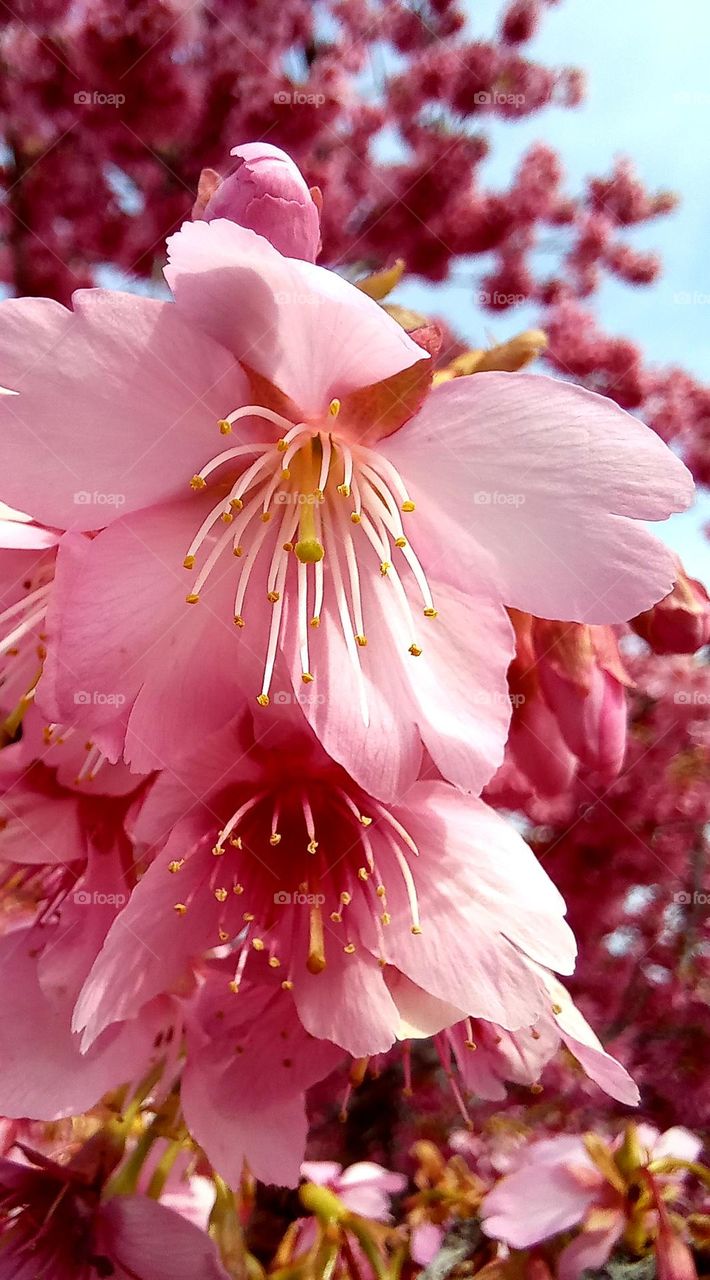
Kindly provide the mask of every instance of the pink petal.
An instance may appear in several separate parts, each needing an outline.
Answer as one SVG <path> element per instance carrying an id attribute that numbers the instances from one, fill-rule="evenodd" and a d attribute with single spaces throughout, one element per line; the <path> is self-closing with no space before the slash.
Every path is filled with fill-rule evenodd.
<path id="1" fill-rule="evenodd" d="M 574 1003 L 566 990 L 553 975 L 541 970 L 541 977 L 552 999 L 555 1022 L 566 1045 L 582 1066 L 586 1074 L 610 1096 L 627 1105 L 636 1106 L 640 1099 L 639 1091 L 635 1083 L 622 1064 L 607 1053 L 596 1035 Z"/>
<path id="2" fill-rule="evenodd" d="M 595 1195 L 595 1189 L 584 1190 L 561 1164 L 536 1163 L 531 1159 L 530 1163 L 501 1179 L 484 1199 L 481 1206 L 482 1226 L 486 1234 L 517 1249 L 528 1248 L 574 1226 L 582 1220 Z"/>
<path id="3" fill-rule="evenodd" d="M 313 975 L 305 968 L 296 968 L 293 974 L 294 998 L 301 1022 L 311 1035 L 334 1042 L 356 1058 L 365 1057 L 388 1050 L 394 1044 L 399 1015 L 385 983 L 383 970 L 376 959 L 362 948 L 353 956 L 342 956 L 340 937 L 330 942 L 326 934 L 326 968 L 321 974 Z"/>
<path id="4" fill-rule="evenodd" d="M 3 984 L 0 993 L 0 1110 L 5 1116 L 54 1119 L 87 1111 L 110 1089 L 142 1075 L 150 1064 L 154 1039 L 166 1020 L 167 1005 L 154 1006 L 141 1021 L 113 1028 L 86 1054 L 80 1054 L 79 1038 L 70 1031 L 71 1003 L 61 1007 L 46 998 L 38 983 L 34 954 L 38 937 L 33 930 L 19 930 L 0 940 L 0 962 L 2 966 Z"/>
<path id="5" fill-rule="evenodd" d="M 691 503 L 693 488 L 689 473 L 655 433 L 607 399 L 550 378 L 524 374 L 485 373 L 444 383 L 433 391 L 421 412 L 381 447 L 408 482 L 458 521 L 462 540 L 474 539 L 494 555 L 506 603 L 539 616 L 591 622 L 622 621 L 667 594 L 674 580 L 673 556 L 637 521 L 660 520 Z"/>
<path id="6" fill-rule="evenodd" d="M 117 1275 L 135 1280 L 198 1280 L 227 1280 L 227 1273 L 221 1263 L 215 1244 L 206 1233 L 164 1205 L 146 1197 L 136 1196 L 116 1196 L 100 1207 L 97 1225 L 96 1253 L 109 1258 L 118 1268 Z"/>
<path id="7" fill-rule="evenodd" d="M 602 1268 L 610 1256 L 614 1246 L 624 1231 L 624 1216 L 619 1214 L 617 1220 L 607 1230 L 593 1231 L 583 1231 L 561 1251 L 558 1261 L 558 1272 L 559 1280 L 578 1280 L 589 1272 Z"/>
<path id="8" fill-rule="evenodd" d="M 205 459 L 214 443 L 217 421 L 244 401 L 245 379 L 231 357 L 206 336 L 193 329 L 174 305 L 131 294 L 100 290 L 79 290 L 74 296 L 74 312 L 48 299 L 11 299 L 0 304 L 0 379 L 20 394 L 0 397 L 0 460 L 4 499 L 47 525 L 78 530 L 100 528 L 124 513 L 179 495 Z"/>
<path id="9" fill-rule="evenodd" d="M 325 413 L 331 400 L 399 372 L 423 357 L 422 349 L 374 301 L 334 273 L 306 262 L 282 257 L 266 239 L 225 219 L 188 223 L 168 239 L 169 265 L 164 272 L 181 312 L 294 401 L 305 418 Z"/>

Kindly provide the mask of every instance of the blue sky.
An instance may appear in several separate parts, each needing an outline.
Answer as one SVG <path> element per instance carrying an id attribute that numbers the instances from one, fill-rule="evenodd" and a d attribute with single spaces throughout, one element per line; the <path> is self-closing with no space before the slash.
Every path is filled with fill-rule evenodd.
<path id="1" fill-rule="evenodd" d="M 710 94 L 710 0 L 618 0 L 601 4 L 596 0 L 565 0 L 545 11 L 540 33 L 527 47 L 530 55 L 549 65 L 582 66 L 588 79 L 586 102 L 573 112 L 555 108 L 515 123 L 493 121 L 487 126 L 493 153 L 484 172 L 489 184 L 504 186 L 519 155 L 534 141 L 542 140 L 560 150 L 570 191 L 577 191 L 587 175 L 608 173 L 617 154 L 632 157 L 644 182 L 651 188 L 670 188 L 681 194 L 681 206 L 675 213 L 632 231 L 628 239 L 639 248 L 658 250 L 666 267 L 660 281 L 650 288 L 634 289 L 612 281 L 605 283 L 594 306 L 607 330 L 638 340 L 652 362 L 681 364 L 703 380 L 710 380 Z M 397 300 L 450 314 L 460 332 L 475 345 L 504 338 L 530 322 L 533 312 L 524 307 L 500 317 L 477 311 L 469 284 L 464 280 L 441 288 L 411 283 L 398 290 Z M 670 521 L 666 537 L 697 575 L 710 579 L 710 552 L 699 526 L 710 518 L 710 501 L 704 498 L 692 513 Z M 501 0 L 468 0 L 474 37 L 493 33 L 501 7 Z"/>

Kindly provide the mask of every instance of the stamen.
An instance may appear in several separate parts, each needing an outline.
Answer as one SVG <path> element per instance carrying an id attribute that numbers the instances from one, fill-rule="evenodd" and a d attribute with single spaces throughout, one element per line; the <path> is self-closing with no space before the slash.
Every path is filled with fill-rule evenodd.
<path id="1" fill-rule="evenodd" d="M 309 921 L 309 946 L 306 966 L 309 972 L 314 975 L 322 973 L 326 967 L 323 921 L 320 905 L 314 904 L 310 906 Z"/>

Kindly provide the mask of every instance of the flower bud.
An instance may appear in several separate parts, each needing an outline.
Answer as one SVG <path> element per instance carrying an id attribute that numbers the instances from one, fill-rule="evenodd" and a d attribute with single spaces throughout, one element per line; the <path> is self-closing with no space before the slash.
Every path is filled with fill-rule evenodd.
<path id="1" fill-rule="evenodd" d="M 710 597 L 701 583 L 685 574 L 678 560 L 678 575 L 672 590 L 665 598 L 633 620 L 630 625 L 635 632 L 646 641 L 656 654 L 678 654 L 693 653 L 710 642 Z"/>
<path id="2" fill-rule="evenodd" d="M 320 246 L 320 192 L 309 190 L 299 169 L 288 155 L 275 146 L 265 143 L 253 143 L 232 148 L 231 155 L 237 157 L 236 167 L 223 179 L 212 170 L 203 170 L 193 211 L 193 219 L 210 221 L 217 218 L 225 218 L 254 231 L 270 241 L 284 256 L 315 262 Z"/>

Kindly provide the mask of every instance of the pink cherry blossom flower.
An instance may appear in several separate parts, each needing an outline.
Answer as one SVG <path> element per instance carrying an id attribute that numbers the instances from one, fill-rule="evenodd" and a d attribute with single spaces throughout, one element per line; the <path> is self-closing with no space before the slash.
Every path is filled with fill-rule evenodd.
<path id="1" fill-rule="evenodd" d="M 677 1127 L 662 1134 L 648 1124 L 634 1129 L 631 1147 L 635 1156 L 622 1162 L 622 1138 L 616 1139 L 609 1152 L 595 1137 L 592 1145 L 582 1137 L 563 1135 L 531 1143 L 521 1154 L 516 1167 L 498 1182 L 482 1203 L 483 1227 L 487 1234 L 517 1249 L 525 1249 L 582 1224 L 583 1231 L 564 1247 L 557 1262 L 560 1280 L 578 1280 L 585 1270 L 602 1267 L 626 1228 L 627 1217 L 636 1211 L 639 1195 L 627 1199 L 627 1180 L 668 1157 L 693 1162 L 701 1148 L 701 1142 L 688 1131 Z M 682 1180 L 681 1174 L 657 1174 L 664 1179 Z"/>
<path id="2" fill-rule="evenodd" d="M 54 572 L 58 535 L 32 523 L 28 519 L 6 509 L 6 514 L 0 518 L 0 706 L 4 715 L 9 715 L 20 702 L 32 694 L 41 669 L 44 647 L 42 636 Z"/>
<path id="3" fill-rule="evenodd" d="M 612 404 L 577 387 L 529 375 L 484 373 L 438 385 L 421 406 L 428 382 L 426 354 L 377 304 L 330 271 L 282 256 L 264 239 L 227 220 L 188 223 L 169 242 L 173 304 L 98 290 L 77 293 L 73 312 L 39 298 L 0 304 L 0 377 L 17 394 L 0 399 L 0 453 L 8 497 L 51 526 L 88 530 L 107 525 L 91 542 L 66 542 L 60 555 L 48 658 L 38 699 L 52 719 L 62 721 L 73 711 L 77 687 L 122 697 L 121 707 L 92 705 L 87 715 L 100 746 L 115 760 L 124 746 L 134 769 L 147 770 L 171 758 L 187 731 L 206 733 L 231 716 L 244 688 L 268 706 L 280 654 L 295 697 L 316 682 L 302 708 L 330 754 L 384 799 L 400 793 L 417 775 L 422 741 L 444 776 L 467 789 L 480 789 L 501 757 L 509 713 L 503 678 L 511 654 L 509 626 L 500 604 L 581 621 L 616 621 L 647 606 L 671 586 L 673 559 L 641 524 L 687 505 L 693 489 L 687 472 L 653 432 Z M 239 442 L 227 449 L 209 444 L 215 421 Z M 181 562 L 193 575 L 185 604 Z"/>
<path id="4" fill-rule="evenodd" d="M 335 1194 L 344 1206 L 353 1213 L 378 1222 L 390 1222 L 392 1218 L 390 1207 L 391 1198 L 402 1193 L 407 1186 L 407 1176 L 393 1172 L 374 1162 L 368 1161 L 357 1162 L 345 1169 L 338 1162 L 322 1161 L 305 1161 L 301 1167 L 301 1175 L 307 1182 L 326 1187 Z M 294 1249 L 295 1254 L 304 1253 L 317 1240 L 314 1219 L 299 1219 L 299 1231 Z"/>
<path id="5" fill-rule="evenodd" d="M 105 1172 L 98 1151 L 92 1164 L 88 1148 L 84 1148 L 64 1166 L 27 1149 L 28 1163 L 0 1159 L 0 1277 L 4 1280 L 26 1280 L 40 1276 L 60 1280 L 154 1280 L 228 1280 L 210 1236 L 162 1204 L 142 1196 L 119 1196 L 102 1201 L 101 1195 Z"/>
<path id="6" fill-rule="evenodd" d="M 237 158 L 236 166 L 226 178 L 222 178 L 212 170 L 202 170 L 193 217 L 208 221 L 224 217 L 256 232 L 268 240 L 285 256 L 315 262 L 320 246 L 320 193 L 310 191 L 298 167 L 284 151 L 268 143 L 259 142 L 234 147 L 229 154 Z"/>
<path id="7" fill-rule="evenodd" d="M 316 743 L 286 723 L 260 744 L 247 723 L 224 730 L 175 768 L 160 775 L 141 809 L 133 835 L 142 845 L 152 845 L 153 860 L 111 930 L 78 1002 L 74 1022 L 88 1044 L 112 1022 L 134 1016 L 146 1001 L 178 987 L 194 960 L 219 944 L 233 948 L 231 986 L 237 993 L 245 973 L 276 972 L 290 993 L 306 1031 L 359 1057 L 387 1050 L 400 1032 L 401 1014 L 397 1006 L 398 975 L 407 977 L 408 1020 L 415 1025 L 430 995 L 453 1006 L 452 1022 L 464 1011 L 511 1028 L 531 1025 L 551 1002 L 533 962 L 570 972 L 575 950 L 561 898 L 520 835 L 491 809 L 440 780 L 414 783 L 401 804 L 387 806 L 364 792 Z"/>

